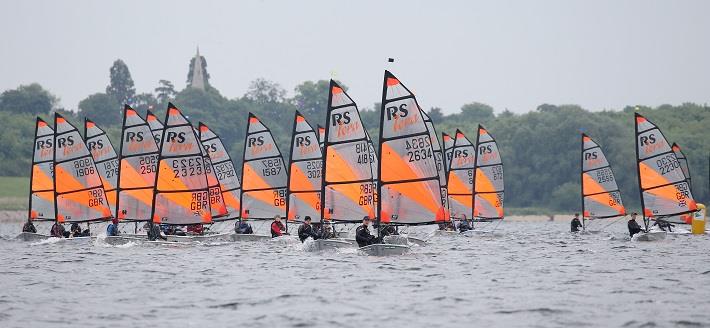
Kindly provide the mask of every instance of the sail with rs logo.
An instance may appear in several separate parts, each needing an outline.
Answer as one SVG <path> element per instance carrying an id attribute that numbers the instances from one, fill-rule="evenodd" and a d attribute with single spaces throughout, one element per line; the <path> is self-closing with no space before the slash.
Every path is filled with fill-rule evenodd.
<path id="1" fill-rule="evenodd" d="M 92 157 L 77 128 L 66 120 L 62 115 L 55 113 L 54 125 L 55 129 L 54 133 L 55 147 L 53 162 L 54 167 L 55 216 L 58 223 L 99 221 L 111 219 L 112 215 L 105 193 L 100 175 Z"/>
<path id="2" fill-rule="evenodd" d="M 242 170 L 241 217 L 245 219 L 271 219 L 277 215 L 282 217 L 286 216 L 286 193 L 288 176 L 282 155 L 269 129 L 254 115 L 254 114 L 249 113 L 248 122 L 244 146 Z"/>
<path id="3" fill-rule="evenodd" d="M 584 133 L 582 134 L 581 165 L 582 207 L 583 218 L 591 220 L 616 217 L 626 215 L 626 211 L 622 201 L 621 194 L 614 175 L 612 168 L 599 144 L 590 137 Z"/>
<path id="4" fill-rule="evenodd" d="M 476 149 L 469 139 L 459 130 L 457 130 L 454 139 L 454 143 L 450 151 L 451 156 L 447 178 L 447 182 L 450 217 L 461 220 L 470 219 L 473 214 L 473 183 L 476 158 Z"/>
<path id="5" fill-rule="evenodd" d="M 379 181 L 378 190 L 379 200 L 378 204 L 379 222 L 395 224 L 410 225 L 439 223 L 447 221 L 446 212 L 442 204 L 439 176 L 430 135 L 419 106 L 413 93 L 405 86 L 390 71 L 385 71 L 380 115 L 379 148 Z"/>
<path id="6" fill-rule="evenodd" d="M 36 122 L 34 144 L 32 160 L 32 167 L 30 175 L 30 184 L 29 205 L 28 218 L 34 221 L 51 221 L 55 220 L 54 175 L 54 131 L 46 122 L 37 116 Z"/>
<path id="7" fill-rule="evenodd" d="M 85 141 L 94 160 L 103 183 L 104 189 L 111 213 L 116 213 L 117 190 L 118 174 L 118 157 L 116 152 L 106 133 L 92 121 L 85 117 L 84 131 Z"/>
<path id="8" fill-rule="evenodd" d="M 200 141 L 192 125 L 177 107 L 169 102 L 165 120 L 165 127 L 159 148 L 158 167 L 156 176 L 151 217 L 154 223 L 160 223 L 176 225 L 203 224 L 212 222 L 209 187 L 205 165 Z"/>
<path id="9" fill-rule="evenodd" d="M 363 124 L 356 104 L 338 83 L 331 79 L 329 89 L 325 135 L 321 204 L 322 202 L 321 217 L 325 220 L 331 220 L 337 222 L 360 222 L 364 216 L 375 218 L 374 174 L 372 165 L 374 158 L 367 133 Z"/>
<path id="10" fill-rule="evenodd" d="M 494 138 L 480 123 L 478 127 L 476 146 L 478 150 L 475 161 L 473 201 L 473 218 L 477 220 L 483 220 L 504 219 L 504 188 L 503 165 L 499 149 Z"/>
<path id="11" fill-rule="evenodd" d="M 301 113 L 296 111 L 293 125 L 289 161 L 289 177 L 286 210 L 288 222 L 304 222 L 305 217 L 309 216 L 315 221 L 320 221 L 321 211 L 320 207 L 321 201 L 321 191 L 323 158 L 320 146 L 318 142 L 319 138 L 316 132 Z"/>
<path id="12" fill-rule="evenodd" d="M 205 124 L 201 122 L 199 124 L 200 138 L 202 145 L 209 155 L 214 171 L 219 182 L 219 185 L 228 214 L 227 218 L 232 219 L 238 218 L 241 210 L 240 202 L 241 192 L 241 184 L 232 160 L 219 136 Z"/>
<path id="13" fill-rule="evenodd" d="M 655 220 L 662 220 L 674 223 L 681 223 L 690 224 L 691 215 L 682 215 L 697 211 L 697 206 L 686 177 L 681 167 L 679 160 L 665 137 L 658 127 L 639 113 L 635 113 L 635 126 L 637 165 L 638 180 L 641 197 L 644 219 Z"/>

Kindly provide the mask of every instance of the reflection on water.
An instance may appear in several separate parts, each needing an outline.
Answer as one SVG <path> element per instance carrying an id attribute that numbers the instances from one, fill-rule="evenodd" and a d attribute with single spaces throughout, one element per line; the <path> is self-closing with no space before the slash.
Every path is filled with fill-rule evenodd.
<path id="1" fill-rule="evenodd" d="M 388 258 L 366 257 L 351 249 L 337 252 L 307 253 L 298 242 L 228 243 L 182 247 L 145 246 L 132 244 L 116 247 L 100 243 L 75 245 L 49 242 L 27 243 L 6 239 L 18 232 L 18 224 L 0 224 L 0 264 L 0 326 L 136 326 L 150 323 L 151 327 L 202 327 L 225 326 L 258 327 L 403 327 L 472 326 L 495 327 L 557 327 L 586 326 L 595 327 L 704 326 L 710 324 L 710 236 L 677 235 L 655 243 L 630 242 L 626 237 L 624 221 L 606 228 L 612 232 L 589 235 L 571 235 L 567 223 L 549 222 L 536 223 L 504 222 L 497 228 L 498 236 L 433 237 L 429 245 L 415 248 L 409 255 Z M 409 232 L 424 236 L 433 227 L 420 227 Z"/>

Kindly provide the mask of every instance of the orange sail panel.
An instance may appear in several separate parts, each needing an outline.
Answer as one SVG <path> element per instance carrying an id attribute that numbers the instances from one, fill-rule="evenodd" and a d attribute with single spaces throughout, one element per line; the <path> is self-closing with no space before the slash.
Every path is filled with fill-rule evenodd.
<path id="1" fill-rule="evenodd" d="M 120 220 L 143 221 L 151 221 L 151 215 L 155 181 L 155 177 L 157 170 L 158 156 L 159 150 L 148 123 L 133 109 L 126 104 L 124 108 L 119 156 L 119 167 L 117 207 L 116 215 Z"/>
<path id="2" fill-rule="evenodd" d="M 60 223 L 69 222 L 84 222 L 110 219 L 112 215 L 105 193 L 100 175 L 89 150 L 76 127 L 71 124 L 59 114 L 55 112 L 55 131 L 54 138 L 56 147 L 54 154 L 54 184 L 56 200 L 55 207 L 56 220 Z"/>
<path id="3" fill-rule="evenodd" d="M 118 156 L 106 133 L 93 122 L 87 118 L 85 118 L 84 132 L 86 144 L 94 160 L 102 180 L 106 197 L 109 203 L 109 207 L 112 214 L 116 214 L 117 189 L 118 173 Z"/>
<path id="4" fill-rule="evenodd" d="M 474 146 L 466 136 L 461 131 L 457 130 L 454 138 L 454 144 L 451 149 L 451 158 L 449 162 L 449 168 L 447 180 L 450 216 L 459 220 L 472 218 L 473 212 L 473 193 L 474 173 L 476 158 L 476 151 Z"/>
<path id="5" fill-rule="evenodd" d="M 206 125 L 199 122 L 200 138 L 203 147 L 208 153 L 221 190 L 223 198 L 228 214 L 226 218 L 230 219 L 234 219 L 238 218 L 241 210 L 240 202 L 241 192 L 241 184 L 238 176 L 230 156 L 218 135 L 214 132 Z"/>
<path id="6" fill-rule="evenodd" d="M 32 220 L 55 220 L 54 189 L 53 177 L 54 167 L 53 163 L 54 155 L 54 130 L 41 118 L 37 117 L 36 124 L 30 181 L 30 189 L 28 217 Z"/>
<path id="7" fill-rule="evenodd" d="M 205 172 L 207 179 L 209 191 L 209 197 L 212 220 L 216 222 L 227 220 L 229 215 L 223 196 L 223 194 L 207 149 L 202 145 L 200 133 L 198 129 L 194 128 L 194 132 L 198 137 L 199 142 L 204 164 Z"/>
<path id="8" fill-rule="evenodd" d="M 270 219 L 277 215 L 286 216 L 286 193 L 288 177 L 282 155 L 270 131 L 254 114 L 250 113 L 249 116 L 244 147 L 242 173 L 242 192 L 241 199 L 242 213 L 241 217 L 247 219 Z"/>
<path id="9" fill-rule="evenodd" d="M 681 165 L 667 140 L 658 127 L 640 114 L 636 113 L 635 120 L 637 168 L 644 218 L 659 219 L 679 223 L 687 223 L 679 218 L 687 217 L 679 215 L 696 211 L 697 207 L 686 177 L 681 169 Z"/>
<path id="10" fill-rule="evenodd" d="M 591 219 L 597 219 L 614 217 L 626 215 L 626 211 L 621 198 L 621 194 L 617 185 L 614 174 L 601 148 L 595 141 L 585 134 L 582 134 L 581 169 L 581 177 L 583 214 L 584 218 Z"/>
<path id="11" fill-rule="evenodd" d="M 361 221 L 364 216 L 375 218 L 373 169 L 372 165 L 374 158 L 367 133 L 364 127 L 356 104 L 343 89 L 332 79 L 330 82 L 327 112 L 323 163 L 324 169 L 323 180 L 321 217 L 325 220 L 331 220 L 341 222 L 354 222 Z"/>
<path id="12" fill-rule="evenodd" d="M 310 216 L 315 221 L 321 221 L 320 211 L 323 156 L 318 142 L 319 138 L 312 127 L 297 110 L 294 121 L 290 152 L 289 177 L 287 199 L 287 217 L 290 222 L 303 222 L 306 216 Z"/>
<path id="13" fill-rule="evenodd" d="M 379 162 L 378 210 L 380 222 L 399 224 L 427 224 L 446 221 L 445 212 L 441 199 L 441 189 L 437 167 L 430 135 L 419 106 L 413 93 L 405 86 L 389 71 L 385 71 L 380 117 Z"/>
<path id="14" fill-rule="evenodd" d="M 151 217 L 154 223 L 161 223 L 182 225 L 212 222 L 207 173 L 202 153 L 202 146 L 191 124 L 178 108 L 170 102 L 165 120 L 165 128 L 159 149 L 158 168 L 156 176 Z"/>
<path id="15" fill-rule="evenodd" d="M 474 181 L 474 192 L 473 215 L 475 219 L 503 219 L 504 215 L 503 205 L 504 195 L 503 163 L 502 162 L 499 149 L 494 138 L 484 127 L 479 124 L 478 129 L 476 146 L 478 150 L 476 157 L 476 163 Z"/>

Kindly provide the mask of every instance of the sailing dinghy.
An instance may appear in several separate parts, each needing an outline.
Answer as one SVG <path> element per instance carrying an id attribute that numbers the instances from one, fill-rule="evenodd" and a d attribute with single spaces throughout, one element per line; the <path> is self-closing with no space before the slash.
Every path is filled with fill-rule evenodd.
<path id="1" fill-rule="evenodd" d="M 382 236 L 382 225 L 403 225 L 407 226 L 442 223 L 446 221 L 441 195 L 441 187 L 430 134 L 414 94 L 389 71 L 385 71 L 380 116 L 378 178 L 377 193 L 379 197 L 377 208 L 378 235 Z M 376 244 L 361 248 L 362 252 L 373 255 L 407 253 L 409 246 L 399 245 L 400 249 L 391 249 L 385 244 Z"/>
<path id="2" fill-rule="evenodd" d="M 158 163 L 151 212 L 151 217 L 154 224 L 181 225 L 200 225 L 212 223 L 211 200 L 206 168 L 199 138 L 189 120 L 173 104 L 169 103 L 165 121 L 165 126 L 159 149 Z M 189 237 L 166 236 L 171 240 L 182 240 Z M 211 240 L 212 236 L 200 236 L 198 240 Z"/>
<path id="3" fill-rule="evenodd" d="M 283 157 L 271 132 L 254 114 L 249 113 L 245 139 L 242 166 L 242 190 L 240 202 L 241 206 L 241 220 L 271 220 L 277 215 L 281 217 L 286 217 L 286 193 L 288 178 Z M 241 236 L 252 236 L 250 235 L 237 235 Z"/>
<path id="4" fill-rule="evenodd" d="M 625 216 L 627 213 L 622 201 L 621 194 L 619 189 L 612 169 L 606 157 L 599 144 L 586 134 L 582 133 L 581 150 L 581 170 L 580 174 L 583 222 L 583 232 L 588 231 L 586 227 L 585 220 L 592 220 L 614 218 Z"/>
<path id="5" fill-rule="evenodd" d="M 638 181 L 640 190 L 645 232 L 635 235 L 634 239 L 641 241 L 651 241 L 665 239 L 666 231 L 651 231 L 649 225 L 652 220 L 657 222 L 662 221 L 673 223 L 687 223 L 678 219 L 697 210 L 697 206 L 686 177 L 679 161 L 667 140 L 659 128 L 639 113 L 635 113 L 635 134 Z"/>
<path id="6" fill-rule="evenodd" d="M 34 143 L 32 161 L 32 167 L 30 175 L 30 186 L 28 218 L 34 222 L 47 221 L 55 221 L 53 172 L 54 144 L 54 130 L 41 118 L 37 117 L 36 122 Z M 22 232 L 15 238 L 26 241 L 37 241 L 50 238 L 49 235 L 27 232 Z"/>
<path id="7" fill-rule="evenodd" d="M 446 217 L 449 219 L 449 223 L 446 229 L 438 229 L 433 232 L 435 236 L 458 235 L 453 222 L 450 210 L 449 197 L 448 193 L 449 191 L 448 183 L 449 167 L 451 161 L 455 139 L 450 136 L 449 134 L 442 132 L 443 150 L 443 163 L 444 167 L 443 170 L 445 184 L 444 182 L 443 186 L 446 186 L 446 193 L 441 194 L 446 196 L 446 207 L 447 213 Z"/>
<path id="8" fill-rule="evenodd" d="M 325 229 L 326 225 L 321 218 L 321 198 L 323 157 L 316 132 L 301 113 L 296 111 L 293 125 L 289 161 L 289 175 L 286 210 L 288 222 L 294 224 L 303 224 L 306 216 L 311 217 L 312 221 L 321 226 L 321 230 Z M 322 250 L 349 247 L 353 245 L 349 242 L 333 239 L 318 239 L 303 245 L 309 250 Z"/>
<path id="9" fill-rule="evenodd" d="M 477 152 L 475 158 L 473 198 L 473 222 L 488 222 L 495 221 L 500 222 L 504 217 L 504 188 L 503 165 L 499 149 L 495 140 L 491 134 L 480 123 L 477 130 L 476 146 Z M 472 229 L 465 232 L 466 235 L 477 233 L 491 233 L 491 230 L 476 229 L 474 225 Z"/>
<path id="10" fill-rule="evenodd" d="M 55 216 L 57 224 L 70 223 L 78 223 L 110 220 L 113 216 L 103 186 L 103 182 L 89 150 L 82 138 L 77 128 L 67 121 L 62 115 L 55 113 L 55 129 L 54 134 L 55 148 L 53 161 L 54 169 L 54 180 Z M 69 239 L 80 240 L 90 240 L 90 237 L 75 237 Z"/>
<path id="11" fill-rule="evenodd" d="M 323 177 L 321 197 L 321 218 L 324 223 L 332 222 L 337 224 L 358 223 L 366 216 L 371 218 L 375 217 L 374 196 L 374 177 L 372 165 L 374 158 L 368 139 L 367 133 L 364 127 L 356 104 L 337 82 L 330 80 L 324 143 Z"/>
<path id="12" fill-rule="evenodd" d="M 116 209 L 116 205 L 117 193 L 116 189 L 118 177 L 118 157 L 116 152 L 106 133 L 92 121 L 85 117 L 84 132 L 85 142 L 90 151 L 101 177 L 111 213 L 115 213 Z"/>

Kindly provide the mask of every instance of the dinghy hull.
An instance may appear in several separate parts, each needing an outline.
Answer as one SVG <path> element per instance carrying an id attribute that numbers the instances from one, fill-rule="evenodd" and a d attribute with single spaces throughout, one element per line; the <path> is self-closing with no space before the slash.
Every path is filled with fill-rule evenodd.
<path id="1" fill-rule="evenodd" d="M 33 242 L 45 240 L 53 237 L 50 236 L 36 233 L 26 232 L 22 232 L 15 238 L 18 240 Z"/>
<path id="2" fill-rule="evenodd" d="M 662 231 L 660 232 L 656 232 L 640 233 L 635 235 L 633 239 L 637 241 L 657 241 L 664 240 L 666 237 L 667 233 Z"/>
<path id="3" fill-rule="evenodd" d="M 406 254 L 410 251 L 410 247 L 405 245 L 385 244 L 374 244 L 359 248 L 358 251 L 367 255 L 372 256 L 394 256 Z"/>
<path id="4" fill-rule="evenodd" d="M 269 236 L 264 235 L 248 234 L 231 234 L 232 241 L 243 241 L 247 242 L 264 241 L 271 239 L 271 237 Z"/>
<path id="5" fill-rule="evenodd" d="M 352 248 L 353 244 L 349 242 L 344 240 L 330 239 L 319 239 L 313 241 L 309 243 L 306 250 L 311 251 L 330 251 L 345 248 Z"/>
<path id="6" fill-rule="evenodd" d="M 187 236 L 167 235 L 166 237 L 168 242 L 217 242 L 234 241 L 233 236 L 232 238 L 233 233 L 225 233 L 223 234 L 197 235 Z"/>

